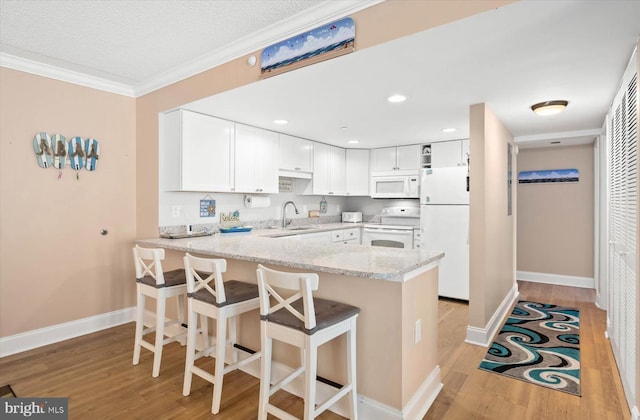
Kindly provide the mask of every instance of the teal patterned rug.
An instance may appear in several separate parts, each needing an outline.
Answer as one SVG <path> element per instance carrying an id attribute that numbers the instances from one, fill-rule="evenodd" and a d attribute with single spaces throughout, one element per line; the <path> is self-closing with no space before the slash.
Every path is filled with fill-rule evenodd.
<path id="1" fill-rule="evenodd" d="M 526 301 L 519 301 L 478 368 L 576 395 L 580 396 L 580 366 L 579 309 Z"/>

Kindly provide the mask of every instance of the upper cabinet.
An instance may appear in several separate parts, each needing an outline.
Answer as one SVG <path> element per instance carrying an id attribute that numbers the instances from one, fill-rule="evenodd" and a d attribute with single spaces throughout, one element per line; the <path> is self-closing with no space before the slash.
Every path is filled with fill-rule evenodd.
<path id="1" fill-rule="evenodd" d="M 278 151 L 279 137 L 278 133 L 254 127 L 236 123 L 235 128 L 235 192 L 254 193 L 278 193 Z"/>
<path id="2" fill-rule="evenodd" d="M 313 142 L 308 140 L 284 134 L 280 134 L 279 145 L 279 168 L 282 176 L 297 176 L 301 173 L 311 173 L 313 169 Z"/>
<path id="3" fill-rule="evenodd" d="M 425 147 L 430 146 L 431 158 L 431 168 L 445 167 L 466 166 L 467 162 L 469 147 L 469 142 L 468 138 L 463 140 L 456 140 L 452 141 L 436 142 L 423 146 L 423 151 Z"/>
<path id="4" fill-rule="evenodd" d="M 160 184 L 162 189 L 168 191 L 209 191 L 232 192 L 234 187 L 234 143 L 235 139 L 233 122 L 185 110 L 178 110 L 163 115 L 160 136 Z"/>
<path id="5" fill-rule="evenodd" d="M 369 196 L 369 159 L 370 161 L 369 150 L 365 149 L 346 149 L 346 195 L 351 196 Z"/>
<path id="6" fill-rule="evenodd" d="M 371 151 L 371 172 L 377 172 L 406 171 L 417 171 L 420 166 L 421 145 L 410 145 L 408 146 L 403 146 L 373 149 Z"/>
<path id="7" fill-rule="evenodd" d="M 313 166 L 312 195 L 346 195 L 346 185 L 345 181 L 346 167 L 346 156 L 345 149 L 320 143 L 314 143 Z"/>

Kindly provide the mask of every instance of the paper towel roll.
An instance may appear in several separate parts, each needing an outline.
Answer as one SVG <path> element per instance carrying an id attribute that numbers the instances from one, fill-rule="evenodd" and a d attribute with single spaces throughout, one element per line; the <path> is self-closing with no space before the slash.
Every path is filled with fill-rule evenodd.
<path id="1" fill-rule="evenodd" d="M 246 208 L 264 208 L 270 206 L 270 197 L 266 196 L 245 195 L 244 200 L 244 204 Z"/>

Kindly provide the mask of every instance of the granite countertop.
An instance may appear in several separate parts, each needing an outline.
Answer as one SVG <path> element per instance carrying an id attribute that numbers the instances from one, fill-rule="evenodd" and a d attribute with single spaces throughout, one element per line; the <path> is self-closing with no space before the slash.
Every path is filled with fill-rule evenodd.
<path id="1" fill-rule="evenodd" d="M 420 249 L 402 249 L 338 243 L 321 243 L 307 242 L 295 237 L 288 238 L 285 236 L 358 227 L 362 224 L 344 223 L 319 225 L 314 229 L 303 230 L 279 229 L 268 229 L 254 230 L 248 233 L 218 234 L 213 236 L 176 239 L 153 238 L 135 241 L 141 246 L 158 247 L 173 250 L 266 264 L 278 265 L 305 270 L 392 281 L 405 281 L 428 269 L 436 266 L 445 253 Z"/>

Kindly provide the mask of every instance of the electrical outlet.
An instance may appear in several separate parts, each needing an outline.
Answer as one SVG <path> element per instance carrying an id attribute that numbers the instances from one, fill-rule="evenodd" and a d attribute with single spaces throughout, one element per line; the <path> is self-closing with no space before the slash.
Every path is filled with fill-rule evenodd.
<path id="1" fill-rule="evenodd" d="M 171 209 L 172 211 L 172 217 L 179 217 L 180 215 L 180 210 L 181 210 L 180 206 L 176 205 L 173 205 Z"/>
<path id="2" fill-rule="evenodd" d="M 415 321 L 414 330 L 414 344 L 418 344 L 421 340 L 421 319 L 419 319 Z"/>

